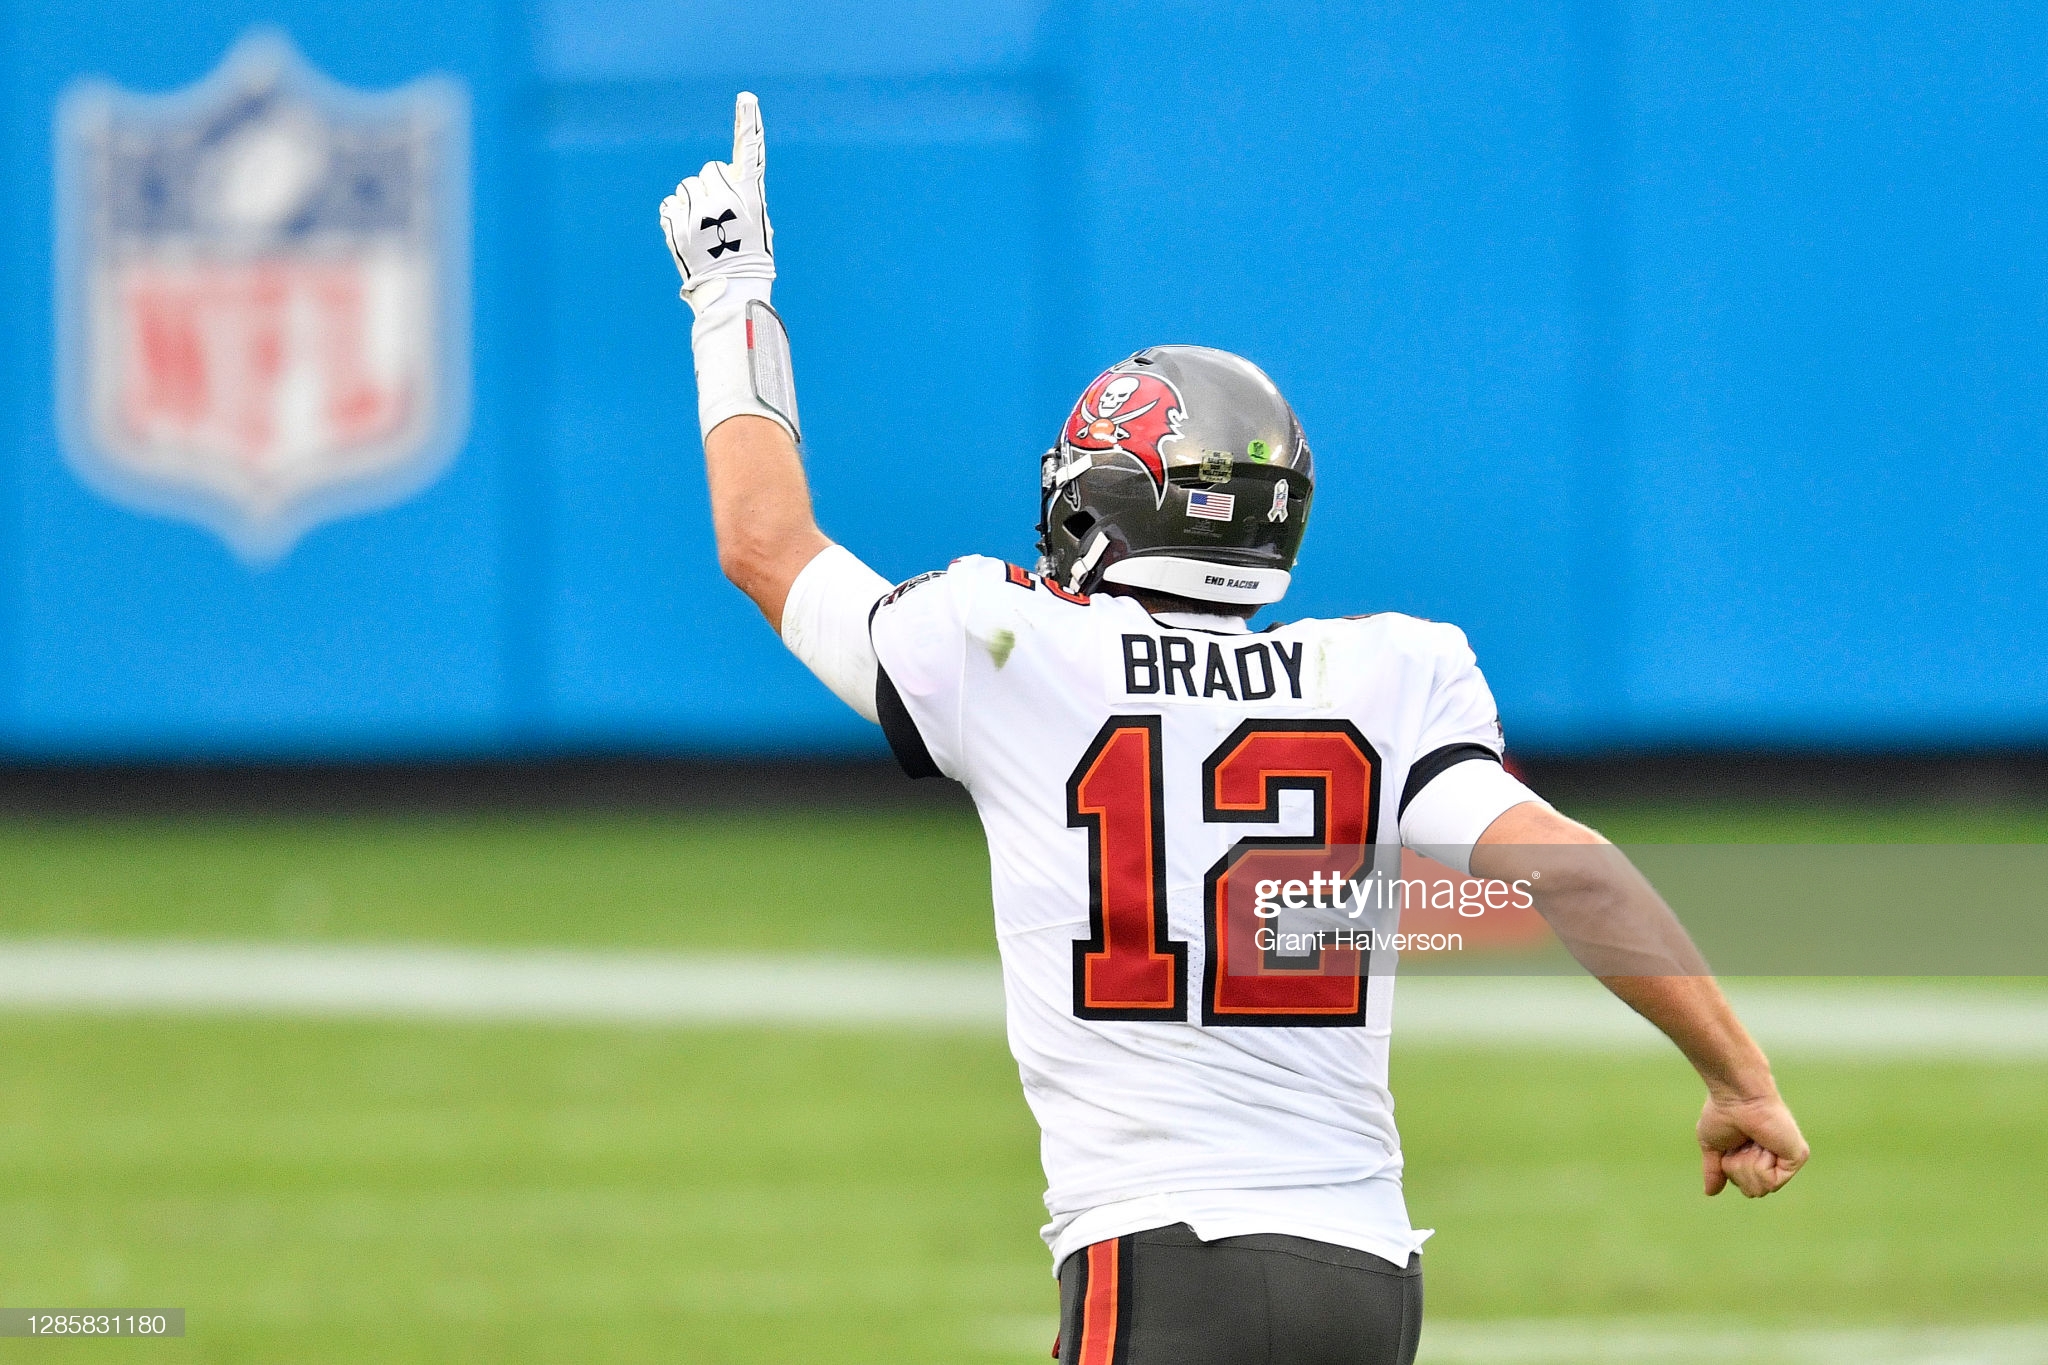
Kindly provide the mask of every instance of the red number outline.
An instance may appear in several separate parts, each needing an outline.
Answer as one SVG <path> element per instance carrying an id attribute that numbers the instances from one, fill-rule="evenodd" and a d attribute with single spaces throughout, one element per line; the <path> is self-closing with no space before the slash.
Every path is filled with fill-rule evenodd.
<path id="1" fill-rule="evenodd" d="M 1067 824 L 1088 830 L 1090 909 L 1090 939 L 1075 941 L 1073 948 L 1074 1013 L 1085 1020 L 1182 1021 L 1186 1020 L 1186 943 L 1168 938 L 1161 718 L 1154 716 L 1110 716 L 1074 769 L 1067 786 Z M 1128 792 L 1089 790 L 1101 783 L 1114 784 L 1120 779 L 1135 786 L 1145 806 L 1134 826 L 1144 836 L 1142 849 L 1126 847 L 1133 827 L 1109 830 L 1114 802 Z M 1097 968 L 1160 978 L 1151 994 L 1114 995 L 1114 982 L 1096 983 Z M 1131 932 L 1120 920 L 1141 913 L 1149 922 L 1140 934 L 1148 946 L 1142 964 L 1116 961 L 1129 955 Z M 1104 776 L 1105 765 L 1120 765 L 1125 771 Z M 1131 896 L 1142 901 L 1142 908 L 1123 904 Z M 1129 756 L 1134 743 L 1143 749 L 1135 761 Z"/>
<path id="2" fill-rule="evenodd" d="M 1375 749 L 1350 721 L 1305 719 L 1281 721 L 1245 720 L 1203 764 L 1203 819 L 1212 823 L 1279 823 L 1282 790 L 1307 790 L 1313 795 L 1314 820 L 1308 836 L 1249 836 L 1240 839 L 1208 870 L 1204 880 L 1205 966 L 1203 988 L 1203 1024 L 1211 1026 L 1268 1027 L 1358 1027 L 1365 1022 L 1369 982 L 1354 949 L 1322 948 L 1313 967 L 1277 967 L 1263 954 L 1256 972 L 1229 971 L 1230 944 L 1256 926 L 1228 923 L 1233 900 L 1248 909 L 1249 897 L 1229 895 L 1229 877 L 1238 863 L 1252 853 L 1300 852 L 1308 864 L 1353 878 L 1374 865 L 1382 765 Z M 1363 769 L 1364 791 L 1331 789 L 1348 776 L 1337 767 L 1347 757 Z M 1259 748 L 1328 749 L 1331 735 L 1345 742 L 1337 752 L 1258 755 Z M 1327 857 L 1334 846 L 1364 850 L 1346 866 L 1336 866 Z M 1223 800 L 1224 785 L 1249 780 L 1253 790 L 1237 799 Z M 1345 827 L 1331 830 L 1333 805 Z"/>

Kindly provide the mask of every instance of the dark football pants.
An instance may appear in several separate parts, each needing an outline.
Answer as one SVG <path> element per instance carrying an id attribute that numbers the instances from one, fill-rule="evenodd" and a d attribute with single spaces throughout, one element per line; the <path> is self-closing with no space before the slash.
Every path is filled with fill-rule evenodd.
<path id="1" fill-rule="evenodd" d="M 1060 1359 L 1061 1365 L 1411 1365 L 1418 1347 L 1423 1298 L 1419 1253 L 1403 1268 L 1368 1253 L 1289 1235 L 1261 1234 L 1202 1242 L 1185 1223 L 1098 1243 L 1071 1255 L 1060 1268 Z"/>

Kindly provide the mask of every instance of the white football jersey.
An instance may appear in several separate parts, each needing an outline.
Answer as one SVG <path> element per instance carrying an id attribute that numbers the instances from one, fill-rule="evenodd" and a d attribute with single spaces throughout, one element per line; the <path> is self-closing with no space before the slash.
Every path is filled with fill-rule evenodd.
<path id="1" fill-rule="evenodd" d="M 1063 1231 L 1104 1209 L 1173 1209 L 1172 1197 L 1224 1191 L 1254 1207 L 1235 1230 L 1295 1231 L 1379 1249 L 1388 1237 L 1346 1238 L 1287 1214 L 1304 1190 L 1399 1177 L 1400 1149 L 1387 1082 L 1392 986 L 1391 963 L 1375 959 L 1370 972 L 1266 971 L 1243 951 L 1243 896 L 1227 893 L 1234 851 L 1285 838 L 1313 862 L 1325 846 L 1367 845 L 1397 864 L 1405 822 L 1411 843 L 1469 844 L 1505 809 L 1532 794 L 1501 771 L 1497 708 L 1461 630 L 1397 614 L 1295 622 L 1252 634 L 1233 617 L 1151 615 L 1127 596 L 1081 597 L 995 559 L 971 557 L 894 589 L 870 616 L 880 719 L 906 769 L 955 778 L 970 792 L 986 830 L 1012 1049 L 1040 1128 L 1056 1259 Z M 1256 1191 L 1273 1191 L 1271 1219 L 1258 1223 Z"/>

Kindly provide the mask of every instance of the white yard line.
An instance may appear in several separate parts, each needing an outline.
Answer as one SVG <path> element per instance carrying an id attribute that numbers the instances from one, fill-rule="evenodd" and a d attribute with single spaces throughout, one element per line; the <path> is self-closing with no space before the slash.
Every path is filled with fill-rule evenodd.
<path id="1" fill-rule="evenodd" d="M 111 1012 L 220 1012 L 293 1015 L 669 1024 L 772 1023 L 870 1025 L 890 1023 L 1001 1027 L 1001 976 L 993 965 L 884 959 L 664 954 L 434 947 L 19 941 L 0 943 L 0 1008 Z"/>
<path id="2" fill-rule="evenodd" d="M 2048 1059 L 2048 991 L 1889 980 L 1881 982 L 1743 980 L 1726 986 L 1750 1030 L 1771 1051 L 1882 1057 L 1979 1057 L 1989 1059 Z M 1583 978 L 1406 978 L 1399 983 L 1394 1032 L 1401 1041 L 1446 1041 L 1621 1051 L 1667 1046 L 1648 1023 L 1618 1004 L 1595 983 Z"/>
<path id="3" fill-rule="evenodd" d="M 1001 975 L 994 963 L 888 958 L 607 952 L 436 947 L 41 940 L 0 942 L 0 1009 L 89 1012 L 203 1013 L 691 1025 L 763 1023 L 858 1027 L 886 1024 L 994 1029 L 1002 1024 Z M 1755 981 L 1730 988 L 1752 1028 L 1770 1049 L 1840 1055 L 2048 1059 L 2048 992 L 1893 982 L 1811 984 Z M 1651 1028 L 1584 978 L 1410 978 L 1399 984 L 1395 1031 L 1402 1041 L 1628 1052 L 1665 1047 Z"/>

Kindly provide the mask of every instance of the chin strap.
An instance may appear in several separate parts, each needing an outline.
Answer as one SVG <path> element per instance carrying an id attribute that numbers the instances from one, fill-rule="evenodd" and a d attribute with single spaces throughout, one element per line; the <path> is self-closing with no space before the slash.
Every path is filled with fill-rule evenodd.
<path id="1" fill-rule="evenodd" d="M 1073 565 L 1067 586 L 1069 592 L 1077 593 L 1084 592 L 1083 583 L 1091 574 L 1110 546 L 1111 538 L 1105 531 L 1093 532 L 1093 544 Z"/>

